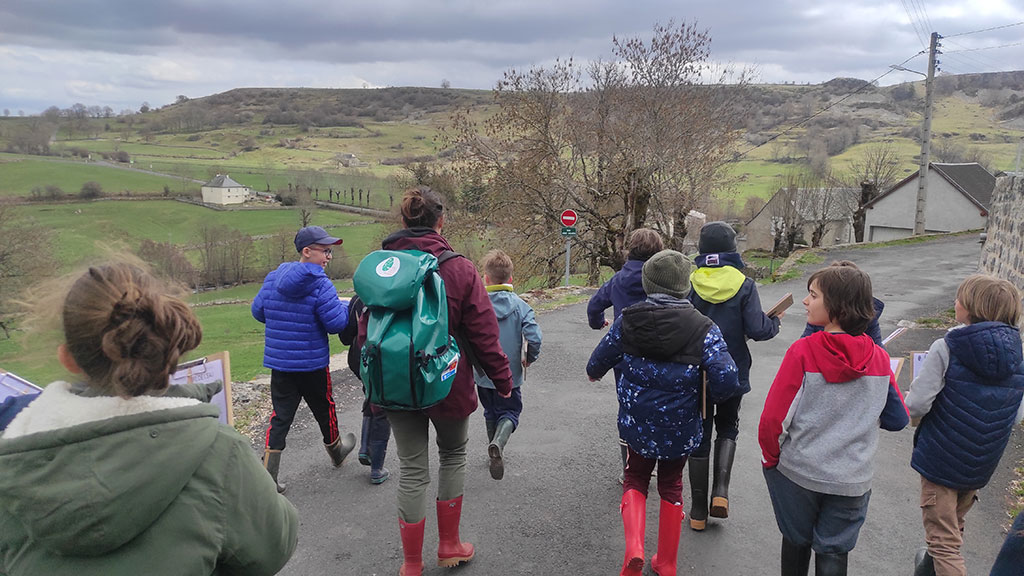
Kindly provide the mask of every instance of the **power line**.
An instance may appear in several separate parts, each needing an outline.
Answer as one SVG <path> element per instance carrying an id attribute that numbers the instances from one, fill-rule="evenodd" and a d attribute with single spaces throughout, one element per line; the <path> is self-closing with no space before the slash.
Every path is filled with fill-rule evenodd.
<path id="1" fill-rule="evenodd" d="M 971 52 L 987 50 L 1018 46 L 1024 46 L 1024 42 L 1017 42 L 995 46 L 991 46 L 975 48 L 965 48 L 958 50 L 944 52 L 945 54 L 954 53 L 967 52 Z"/>
<path id="2" fill-rule="evenodd" d="M 1007 28 L 1022 25 L 1024 25 L 1024 21 L 998 26 L 972 31 L 948 35 L 945 35 L 944 38 L 948 38 L 973 34 Z"/>
<path id="3" fill-rule="evenodd" d="M 754 150 L 766 145 L 782 136 L 803 125 L 820 115 L 860 92 L 869 86 L 873 85 L 881 79 L 894 72 L 908 62 L 928 51 L 921 51 L 905 60 L 872 80 L 866 82 L 855 90 L 847 94 L 838 100 L 831 103 L 813 114 L 782 131 L 772 136 L 765 141 L 750 148 L 738 154 L 737 158 L 745 156 Z"/>
<path id="4" fill-rule="evenodd" d="M 961 49 L 945 51 L 942 53 L 955 59 L 959 59 L 965 61 L 971 61 L 978 64 L 983 68 L 1008 69 L 1013 69 L 1014 67 L 990 56 L 978 53 L 979 52 L 993 49 L 1020 46 L 1024 45 L 1024 42 L 1011 43 L 1002 45 L 976 48 L 968 48 L 956 42 L 948 41 L 950 45 L 959 47 Z"/>
<path id="5" fill-rule="evenodd" d="M 917 20 L 914 15 L 911 11 L 908 5 L 907 0 L 900 0 L 903 7 L 908 16 L 909 21 L 912 26 L 915 33 L 918 37 L 923 47 L 927 44 L 924 40 L 922 33 L 918 25 Z"/>
<path id="6" fill-rule="evenodd" d="M 925 29 L 926 32 L 934 29 L 931 23 L 926 10 L 924 4 L 923 0 L 911 0 L 911 2 L 915 7 L 918 11 L 926 28 Z"/>

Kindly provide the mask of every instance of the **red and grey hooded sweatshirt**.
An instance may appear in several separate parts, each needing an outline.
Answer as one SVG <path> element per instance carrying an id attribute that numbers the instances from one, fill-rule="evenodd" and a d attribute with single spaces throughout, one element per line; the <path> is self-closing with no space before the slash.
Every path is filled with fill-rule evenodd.
<path id="1" fill-rule="evenodd" d="M 891 371 L 889 355 L 866 335 L 854 336 L 843 333 L 818 332 L 793 343 L 787 352 L 767 396 L 758 431 L 764 468 L 775 467 L 790 480 L 804 488 L 815 492 L 845 496 L 861 496 L 870 490 L 880 427 L 892 431 L 902 430 L 909 422 L 909 414 Z"/>

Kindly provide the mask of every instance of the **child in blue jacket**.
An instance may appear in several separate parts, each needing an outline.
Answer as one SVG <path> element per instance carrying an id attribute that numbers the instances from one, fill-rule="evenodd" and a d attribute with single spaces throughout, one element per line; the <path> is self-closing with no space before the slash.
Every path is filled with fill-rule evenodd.
<path id="1" fill-rule="evenodd" d="M 778 333 L 782 315 L 770 317 L 763 312 L 755 282 L 742 273 L 744 264 L 736 250 L 735 232 L 729 224 L 718 221 L 706 223 L 701 229 L 698 246 L 700 254 L 696 259 L 697 269 L 692 272 L 689 298 L 695 308 L 715 322 L 720 329 L 738 369 L 741 393 L 722 402 L 713 402 L 708 397 L 702 444 L 689 458 L 688 466 L 691 491 L 690 527 L 694 530 L 704 530 L 708 516 L 726 519 L 729 513 L 728 490 L 735 453 L 742 396 L 751 390 L 749 376 L 752 361 L 746 340 L 762 341 L 771 339 Z M 714 460 L 710 510 L 708 506 L 708 479 L 713 429 L 717 436 L 714 442 Z"/>
<path id="2" fill-rule="evenodd" d="M 973 275 L 964 280 L 958 289 L 954 306 L 956 320 L 963 324 L 933 343 L 918 375 L 912 383 L 906 401 L 912 419 L 919 422 L 910 466 L 921 475 L 921 506 L 927 549 L 921 563 L 934 563 L 934 573 L 940 575 L 965 575 L 967 571 L 962 553 L 964 517 L 973 505 L 977 491 L 989 482 L 1007 445 L 1015 423 L 1020 420 L 1024 383 L 1024 356 L 1018 326 L 1022 310 L 1020 293 L 1010 282 L 987 275 Z"/>
<path id="3" fill-rule="evenodd" d="M 642 265 L 653 255 L 663 249 L 662 239 L 656 231 L 646 228 L 639 228 L 630 234 L 626 247 L 628 251 L 627 259 L 622 268 L 591 297 L 587 307 L 588 323 L 592 329 L 599 330 L 610 325 L 605 316 L 605 309 L 613 307 L 613 321 L 619 316 L 624 308 L 644 300 L 646 296 L 641 280 Z M 627 450 L 625 441 L 620 438 L 619 442 L 622 467 L 626 465 Z M 621 374 L 618 368 L 613 368 L 617 382 Z M 623 483 L 624 473 L 619 476 L 619 484 Z"/>
<path id="4" fill-rule="evenodd" d="M 518 428 L 522 405 L 521 386 L 524 379 L 524 369 L 532 364 L 539 356 L 542 340 L 542 332 L 536 321 L 533 309 L 514 292 L 512 283 L 513 263 L 508 255 L 500 250 L 492 250 L 484 256 L 481 264 L 484 274 L 483 280 L 497 318 L 501 348 L 508 358 L 513 382 L 512 395 L 508 398 L 502 398 L 489 378 L 479 370 L 474 372 L 479 400 L 483 408 L 488 440 L 489 469 L 492 479 L 501 480 L 504 474 L 503 450 L 511 435 Z M 523 348 L 524 339 L 526 343 L 525 355 Z"/>
<path id="5" fill-rule="evenodd" d="M 652 558 L 652 569 L 658 576 L 675 576 L 682 516 L 682 471 L 688 455 L 700 445 L 703 428 L 701 421 L 701 396 L 705 375 L 708 394 L 714 401 L 721 401 L 740 393 L 737 370 L 717 326 L 688 302 L 690 264 L 681 253 L 666 249 L 649 258 L 642 268 L 642 280 L 647 299 L 624 309 L 592 354 L 586 370 L 592 382 L 599 379 L 614 366 L 620 367 L 621 375 L 616 381 L 619 409 L 618 424 L 620 436 L 629 444 L 621 509 L 625 532 L 626 548 L 621 575 L 641 575 L 644 562 L 644 538 L 646 499 L 651 475 L 656 464 L 658 489 L 661 500 L 658 535 L 658 551 Z"/>

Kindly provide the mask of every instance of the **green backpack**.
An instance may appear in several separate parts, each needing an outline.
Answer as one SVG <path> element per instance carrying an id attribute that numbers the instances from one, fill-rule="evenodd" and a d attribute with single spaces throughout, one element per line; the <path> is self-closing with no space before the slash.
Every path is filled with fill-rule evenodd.
<path id="1" fill-rule="evenodd" d="M 439 403 L 449 395 L 460 357 L 458 345 L 448 331 L 448 310 L 444 283 L 439 273 L 439 263 L 459 255 L 448 250 L 439 259 L 430 254 L 414 250 L 402 251 L 378 250 L 367 255 L 357 267 L 353 280 L 355 291 L 366 306 L 367 325 L 366 338 L 361 349 L 360 373 L 367 399 L 372 403 L 385 408 L 401 410 L 420 410 Z"/>

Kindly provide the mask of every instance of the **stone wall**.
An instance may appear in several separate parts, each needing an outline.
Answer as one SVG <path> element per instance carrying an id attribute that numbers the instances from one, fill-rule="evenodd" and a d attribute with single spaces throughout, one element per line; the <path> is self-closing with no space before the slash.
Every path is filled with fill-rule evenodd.
<path id="1" fill-rule="evenodd" d="M 987 231 L 987 238 L 981 254 L 980 271 L 1004 278 L 1015 284 L 1020 289 L 1024 290 L 1024 177 L 1018 176 L 998 177 L 993 193 Z"/>

